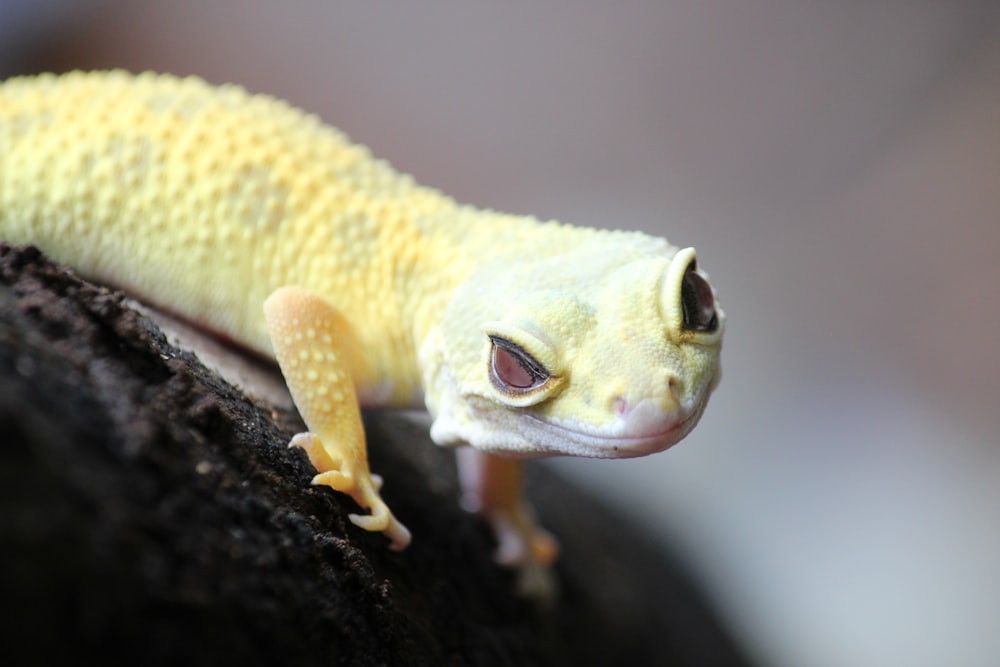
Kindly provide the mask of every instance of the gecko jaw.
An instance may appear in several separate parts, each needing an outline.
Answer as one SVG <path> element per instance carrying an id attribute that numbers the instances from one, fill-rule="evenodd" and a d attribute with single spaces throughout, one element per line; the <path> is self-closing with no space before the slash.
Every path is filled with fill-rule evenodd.
<path id="1" fill-rule="evenodd" d="M 697 409 L 686 414 L 658 412 L 657 418 L 653 420 L 650 407 L 640 419 L 621 419 L 607 427 L 590 427 L 574 420 L 561 420 L 547 419 L 534 415 L 526 415 L 530 420 L 531 440 L 542 456 L 560 454 L 593 458 L 635 458 L 662 451 L 681 440 L 693 428 L 702 410 Z"/>

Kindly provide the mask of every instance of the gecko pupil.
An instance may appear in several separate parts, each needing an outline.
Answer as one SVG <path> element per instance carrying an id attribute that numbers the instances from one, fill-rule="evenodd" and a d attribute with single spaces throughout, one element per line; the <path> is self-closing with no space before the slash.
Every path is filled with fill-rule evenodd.
<path id="1" fill-rule="evenodd" d="M 685 329 L 690 331 L 709 332 L 714 331 L 718 325 L 718 319 L 715 309 L 712 289 L 706 280 L 696 272 L 696 262 L 691 262 L 686 269 L 681 288 L 681 300 L 683 311 L 683 325 Z"/>

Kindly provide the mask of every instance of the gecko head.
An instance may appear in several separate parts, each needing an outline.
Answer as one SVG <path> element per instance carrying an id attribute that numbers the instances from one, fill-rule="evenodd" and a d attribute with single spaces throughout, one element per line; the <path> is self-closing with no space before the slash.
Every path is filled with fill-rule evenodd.
<path id="1" fill-rule="evenodd" d="M 457 290 L 439 332 L 433 376 L 426 378 L 428 406 L 435 420 L 430 434 L 439 445 L 468 444 L 491 453 L 523 457 L 562 455 L 613 458 L 642 456 L 662 450 L 682 439 L 697 423 L 720 376 L 719 361 L 724 319 L 706 275 L 700 271 L 693 248 L 678 251 L 630 252 L 624 259 L 605 252 L 607 248 L 576 248 L 574 257 L 563 253 L 503 276 L 494 265 Z"/>

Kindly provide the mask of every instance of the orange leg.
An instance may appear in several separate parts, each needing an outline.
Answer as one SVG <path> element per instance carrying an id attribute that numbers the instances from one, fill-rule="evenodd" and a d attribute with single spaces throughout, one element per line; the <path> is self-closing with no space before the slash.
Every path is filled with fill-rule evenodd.
<path id="1" fill-rule="evenodd" d="M 496 557 L 497 562 L 520 570 L 519 587 L 522 593 L 544 600 L 551 599 L 554 592 L 554 583 L 548 570 L 557 557 L 559 549 L 556 540 L 536 522 L 534 512 L 522 496 L 522 461 L 490 455 L 467 446 L 458 450 L 459 471 L 463 489 L 463 505 L 467 510 L 481 512 L 490 522 L 498 542 Z"/>
<path id="2" fill-rule="evenodd" d="M 390 540 L 394 549 L 403 549 L 410 543 L 410 533 L 393 515 L 380 496 L 381 479 L 369 471 L 365 438 L 354 382 L 344 350 L 352 347 L 353 333 L 343 316 L 323 300 L 302 288 L 284 287 L 275 291 L 264 303 L 264 311 L 275 355 L 295 403 L 309 431 L 295 436 L 289 445 L 304 448 L 317 472 L 312 484 L 326 485 L 350 496 L 371 514 L 352 514 L 348 517 L 356 525 L 367 530 L 383 532 Z"/>

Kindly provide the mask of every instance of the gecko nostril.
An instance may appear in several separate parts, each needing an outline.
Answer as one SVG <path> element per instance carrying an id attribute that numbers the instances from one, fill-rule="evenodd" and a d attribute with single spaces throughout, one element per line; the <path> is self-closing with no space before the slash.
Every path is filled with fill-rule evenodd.
<path id="1" fill-rule="evenodd" d="M 621 397 L 616 397 L 613 402 L 613 407 L 616 414 L 620 417 L 624 417 L 628 410 L 628 404 L 627 400 Z"/>
<path id="2" fill-rule="evenodd" d="M 675 376 L 671 376 L 668 383 L 669 388 L 671 395 L 673 399 L 676 404 L 680 404 L 680 385 L 679 381 Z"/>

